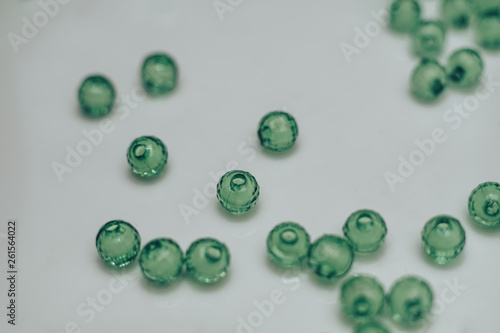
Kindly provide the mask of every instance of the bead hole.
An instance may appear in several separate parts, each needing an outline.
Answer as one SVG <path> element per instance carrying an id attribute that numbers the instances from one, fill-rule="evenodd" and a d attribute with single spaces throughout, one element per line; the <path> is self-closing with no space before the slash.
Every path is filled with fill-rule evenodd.
<path id="1" fill-rule="evenodd" d="M 356 224 L 359 230 L 370 230 L 373 225 L 373 221 L 372 217 L 368 214 L 366 213 L 362 213 L 357 219 Z"/>
<path id="2" fill-rule="evenodd" d="M 140 159 L 144 159 L 148 157 L 149 153 L 148 147 L 142 144 L 138 144 L 134 149 L 134 154 L 136 158 Z"/>
<path id="3" fill-rule="evenodd" d="M 222 255 L 222 252 L 218 247 L 212 246 L 208 248 L 207 249 L 205 255 L 207 259 L 213 262 L 219 261 L 220 260 Z"/>
<path id="4" fill-rule="evenodd" d="M 294 230 L 288 229 L 286 230 L 284 230 L 280 235 L 281 240 L 285 243 L 291 245 L 295 244 L 297 242 L 298 238 L 297 234 Z"/>
<path id="5" fill-rule="evenodd" d="M 487 214 L 489 216 L 493 216 L 491 217 L 498 215 L 500 211 L 500 206 L 497 200 L 487 200 L 484 205 L 483 209 L 486 215 Z"/>
<path id="6" fill-rule="evenodd" d="M 231 180 L 231 188 L 236 191 L 239 190 L 240 190 L 245 187 L 247 180 L 246 182 L 246 177 L 242 174 L 235 174 Z"/>

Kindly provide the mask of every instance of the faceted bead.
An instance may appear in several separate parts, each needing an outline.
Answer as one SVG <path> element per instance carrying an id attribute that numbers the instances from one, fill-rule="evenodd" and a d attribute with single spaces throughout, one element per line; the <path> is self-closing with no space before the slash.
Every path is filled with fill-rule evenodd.
<path id="1" fill-rule="evenodd" d="M 240 214 L 246 212 L 255 205 L 259 196 L 259 186 L 255 178 L 249 172 L 238 170 L 234 170 L 228 172 L 222 176 L 217 185 L 217 197 L 223 208 L 224 208 L 231 213 L 236 214 Z"/>
<path id="2" fill-rule="evenodd" d="M 475 28 L 475 37 L 478 44 L 484 48 L 491 50 L 500 50 L 500 13 L 492 13 L 485 14 L 477 17 Z"/>
<path id="3" fill-rule="evenodd" d="M 139 263 L 143 274 L 148 280 L 159 283 L 167 283 L 172 281 L 178 277 L 182 271 L 184 260 L 183 252 L 177 243 L 171 239 L 167 238 L 159 238 L 151 241 L 145 245 L 140 254 L 139 259 Z"/>
<path id="4" fill-rule="evenodd" d="M 442 0 L 441 15 L 443 20 L 447 25 L 457 29 L 464 29 L 468 27 L 472 17 L 472 7 L 471 0 Z"/>
<path id="5" fill-rule="evenodd" d="M 411 90 L 414 96 L 423 101 L 430 101 L 434 100 L 441 95 L 441 93 L 445 90 L 447 77 L 444 68 L 436 61 L 428 59 L 423 59 L 413 72 L 411 79 Z"/>
<path id="6" fill-rule="evenodd" d="M 135 139 L 128 148 L 127 159 L 129 164 L 133 172 L 134 173 L 142 177 L 151 177 L 160 173 L 163 169 L 167 162 L 168 154 L 167 148 L 160 139 L 152 136 L 145 136 Z"/>
<path id="7" fill-rule="evenodd" d="M 359 210 L 349 216 L 343 227 L 343 232 L 345 237 L 352 247 L 355 252 L 367 253 L 375 251 L 383 244 L 387 231 L 386 225 L 384 220 L 377 212 L 370 210 Z"/>
<path id="8" fill-rule="evenodd" d="M 230 261 L 230 255 L 226 245 L 212 238 L 202 238 L 191 244 L 186 254 L 186 263 L 187 271 L 199 282 L 207 284 L 217 282 L 225 276 L 229 267 Z"/>
<path id="9" fill-rule="evenodd" d="M 438 264 L 443 264 L 454 258 L 460 254 L 465 244 L 466 237 L 465 232 L 458 220 L 449 216 L 441 215 L 433 218 L 427 222 L 422 231 L 422 239 L 425 252 Z"/>
<path id="10" fill-rule="evenodd" d="M 355 327 L 354 333 L 390 333 L 388 329 L 383 326 L 379 323 L 374 321 L 366 323 L 359 324 L 356 328 Z"/>
<path id="11" fill-rule="evenodd" d="M 354 254 L 352 249 L 348 242 L 343 238 L 333 235 L 323 235 L 312 244 L 309 251 L 309 268 L 319 277 L 328 280 L 341 277 L 349 271 L 353 262 Z"/>
<path id="12" fill-rule="evenodd" d="M 433 304 L 433 294 L 431 289 L 427 283 L 418 277 L 412 276 L 407 276 L 396 281 L 392 287 L 388 296 L 388 303 L 390 314 L 395 321 L 405 325 L 412 325 L 420 323 L 429 313 Z"/>
<path id="13" fill-rule="evenodd" d="M 365 275 L 352 276 L 344 282 L 341 288 L 341 293 L 340 298 L 343 309 L 349 318 L 355 321 L 366 321 L 371 319 L 380 314 L 384 304 L 385 297 L 383 288 L 379 282 L 373 277 Z"/>
<path id="14" fill-rule="evenodd" d="M 278 225 L 269 233 L 267 240 L 267 251 L 269 256 L 272 261 L 279 265 L 288 266 L 298 265 L 307 257 L 310 245 L 310 237 L 304 228 L 298 224 L 291 222 L 286 222 Z"/>
<path id="15" fill-rule="evenodd" d="M 103 260 L 113 266 L 119 267 L 123 267 L 128 265 L 135 260 L 139 253 L 141 240 L 138 231 L 130 224 L 124 221 L 118 220 L 110 221 L 100 228 L 96 238 L 96 245 L 98 253 Z"/>
<path id="16" fill-rule="evenodd" d="M 468 201 L 468 207 L 469 213 L 473 220 L 481 226 L 489 228 L 500 226 L 500 184 L 493 182 L 487 182 L 481 184 L 474 189 L 470 195 Z"/>
<path id="17" fill-rule="evenodd" d="M 440 21 L 420 21 L 412 31 L 412 48 L 414 53 L 418 56 L 424 58 L 435 58 L 440 55 L 443 49 L 445 40 L 445 29 L 444 24 Z"/>
<path id="18" fill-rule="evenodd" d="M 176 88 L 178 72 L 177 67 L 173 59 L 165 54 L 159 53 L 148 56 L 145 60 L 143 64 L 141 73 L 143 86 L 146 92 L 152 95 L 162 95 L 167 93 Z"/>
<path id="19" fill-rule="evenodd" d="M 282 151 L 288 149 L 294 145 L 298 135 L 298 128 L 295 119 L 288 113 L 280 111 L 274 111 L 265 115 L 259 123 L 258 136 L 261 144 L 264 148 L 275 151 Z"/>
<path id="20" fill-rule="evenodd" d="M 480 56 L 476 51 L 469 49 L 461 49 L 454 52 L 449 58 L 446 67 L 446 71 L 449 82 L 458 87 L 466 88 L 474 86 L 478 83 L 483 71 L 483 62 Z"/>
<path id="21" fill-rule="evenodd" d="M 90 117 L 100 117 L 108 114 L 112 109 L 114 105 L 116 96 L 115 90 L 110 80 L 103 76 L 97 75 L 86 77 L 81 85 L 78 92 L 78 97 L 80 108 L 84 114 Z"/>
<path id="22" fill-rule="evenodd" d="M 416 26 L 420 19 L 421 10 L 419 5 L 417 1 L 413 0 L 395 0 L 390 7 L 390 25 L 393 30 L 400 32 L 410 32 Z"/>

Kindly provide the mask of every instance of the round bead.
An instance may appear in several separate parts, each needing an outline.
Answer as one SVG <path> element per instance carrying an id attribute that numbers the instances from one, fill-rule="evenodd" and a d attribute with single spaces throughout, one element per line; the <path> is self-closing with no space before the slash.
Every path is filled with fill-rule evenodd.
<path id="1" fill-rule="evenodd" d="M 454 52 L 449 58 L 446 67 L 446 71 L 449 82 L 458 87 L 467 88 L 477 85 L 483 72 L 483 62 L 480 56 L 476 51 L 469 49 L 461 49 Z"/>
<path id="2" fill-rule="evenodd" d="M 186 263 L 187 271 L 199 282 L 208 284 L 217 282 L 225 276 L 229 267 L 230 261 L 230 255 L 226 245 L 215 239 L 209 238 L 202 238 L 191 244 L 186 254 Z"/>
<path id="3" fill-rule="evenodd" d="M 143 274 L 148 280 L 159 283 L 167 283 L 172 281 L 178 277 L 182 271 L 184 260 L 183 252 L 177 243 L 171 239 L 167 238 L 159 238 L 151 241 L 145 245 L 140 254 L 139 259 L 139 263 Z"/>
<path id="4" fill-rule="evenodd" d="M 275 151 L 282 151 L 291 148 L 294 144 L 298 135 L 298 128 L 295 119 L 288 113 L 280 111 L 274 111 L 265 115 L 259 123 L 258 136 L 261 144 L 264 148 Z"/>
<path id="5" fill-rule="evenodd" d="M 335 235 L 323 235 L 312 244 L 309 251 L 309 268 L 319 277 L 328 280 L 341 277 L 347 273 L 350 269 L 353 261 L 354 255 L 353 250 L 346 240 Z"/>
<path id="6" fill-rule="evenodd" d="M 168 154 L 167 148 L 160 139 L 152 136 L 143 136 L 134 140 L 128 148 L 127 159 L 130 166 L 133 172 L 134 173 L 142 177 L 151 177 L 160 173 L 163 169 L 167 162 Z"/>
<path id="7" fill-rule="evenodd" d="M 458 220 L 449 216 L 441 215 L 433 218 L 427 222 L 422 231 L 422 239 L 425 252 L 436 262 L 439 264 L 443 264 L 454 258 L 460 254 L 465 244 L 466 239 L 465 232 Z"/>
<path id="8" fill-rule="evenodd" d="M 115 220 L 109 222 L 102 226 L 98 232 L 96 239 L 96 245 L 98 253 L 103 260 L 113 266 L 118 267 L 123 267 L 128 265 L 135 260 L 139 253 L 141 240 L 138 232 L 132 225 L 127 222 L 119 220 Z"/>
<path id="9" fill-rule="evenodd" d="M 441 15 L 444 21 L 447 25 L 457 29 L 464 29 L 468 27 L 472 17 L 472 8 L 470 0 L 443 0 L 441 8 Z"/>
<path id="10" fill-rule="evenodd" d="M 484 48 L 491 50 L 500 50 L 500 13 L 496 13 L 492 12 L 477 17 L 475 28 L 475 38 L 477 43 Z"/>
<path id="11" fill-rule="evenodd" d="M 500 225 L 500 184 L 493 182 L 487 182 L 481 184 L 474 189 L 470 195 L 468 201 L 468 209 L 470 215 L 476 223 L 483 227 L 492 228 Z"/>
<path id="12" fill-rule="evenodd" d="M 112 109 L 114 105 L 116 96 L 115 90 L 110 80 L 103 76 L 97 75 L 86 77 L 81 85 L 78 92 L 78 99 L 81 110 L 86 115 L 90 117 L 100 117 L 108 114 Z"/>
<path id="13" fill-rule="evenodd" d="M 178 74 L 177 66 L 172 58 L 166 54 L 159 53 L 157 54 L 153 54 L 147 57 L 144 61 L 141 72 L 142 84 L 146 92 L 152 95 L 162 95 L 168 93 L 176 87 Z"/>
<path id="14" fill-rule="evenodd" d="M 375 251 L 383 244 L 387 231 L 386 225 L 384 220 L 377 212 L 370 210 L 359 210 L 349 216 L 343 227 L 343 232 L 345 237 L 352 247 L 355 252 L 367 253 Z"/>
<path id="15" fill-rule="evenodd" d="M 417 1 L 413 0 L 395 0 L 390 7 L 390 27 L 394 30 L 400 32 L 409 32 L 416 26 L 420 19 L 421 10 L 419 5 Z"/>
<path id="16" fill-rule="evenodd" d="M 279 265 L 288 266 L 298 265 L 307 257 L 310 245 L 310 237 L 304 228 L 298 224 L 291 222 L 287 222 L 277 225 L 269 234 L 267 240 L 267 251 L 271 260 Z"/>
<path id="17" fill-rule="evenodd" d="M 430 101 L 434 100 L 441 95 L 441 93 L 445 90 L 447 77 L 444 69 L 440 64 L 433 60 L 427 59 L 423 59 L 413 72 L 411 79 L 411 90 L 414 96 L 423 101 Z"/>
<path id="18" fill-rule="evenodd" d="M 380 314 L 384 304 L 384 290 L 380 283 L 373 277 L 365 275 L 361 275 L 351 277 L 344 282 L 341 288 L 341 293 L 340 298 L 343 309 L 349 318 L 356 321 L 366 321 L 371 319 Z"/>
<path id="19" fill-rule="evenodd" d="M 436 58 L 442 52 L 445 41 L 445 29 L 444 24 L 440 21 L 420 21 L 412 31 L 412 48 L 414 53 L 418 56 L 424 58 Z"/>
<path id="20" fill-rule="evenodd" d="M 390 333 L 388 329 L 381 325 L 380 323 L 374 321 L 367 323 L 363 323 L 355 327 L 354 333 Z"/>
<path id="21" fill-rule="evenodd" d="M 390 314 L 395 321 L 405 325 L 412 325 L 420 323 L 429 313 L 432 307 L 433 301 L 433 294 L 428 284 L 420 278 L 412 276 L 407 276 L 396 281 L 392 287 L 388 296 L 388 303 Z"/>
<path id="22" fill-rule="evenodd" d="M 236 214 L 240 214 L 246 212 L 255 205 L 259 196 L 259 186 L 255 178 L 249 172 L 238 170 L 234 170 L 228 172 L 222 176 L 217 185 L 217 197 L 223 208 L 224 208 L 231 213 Z"/>

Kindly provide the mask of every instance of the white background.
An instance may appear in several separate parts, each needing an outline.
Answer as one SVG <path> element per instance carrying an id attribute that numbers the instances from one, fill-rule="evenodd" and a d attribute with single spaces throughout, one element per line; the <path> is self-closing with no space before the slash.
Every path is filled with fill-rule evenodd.
<path id="1" fill-rule="evenodd" d="M 275 289 L 284 299 L 254 332 L 351 332 L 351 325 L 341 316 L 338 301 L 339 283 L 323 285 L 304 272 L 291 279 L 267 263 L 265 237 L 275 224 L 289 220 L 301 223 L 314 239 L 325 233 L 339 234 L 347 215 L 360 208 L 376 209 L 385 218 L 389 230 L 384 247 L 375 256 L 357 257 L 350 273 L 372 273 L 388 289 L 394 281 L 405 274 L 417 274 L 430 282 L 440 305 L 439 314 L 426 329 L 430 332 L 498 333 L 500 299 L 499 272 L 500 232 L 481 230 L 472 225 L 467 213 L 467 199 L 471 190 L 482 181 L 499 181 L 500 103 L 499 87 L 456 129 L 442 117 L 455 104 L 461 104 L 473 93 L 448 90 L 437 103 L 427 105 L 416 102 L 409 93 L 409 75 L 419 60 L 411 55 L 408 39 L 383 29 L 348 63 L 339 46 L 343 42 L 354 45 L 355 28 L 376 23 L 369 12 L 386 8 L 385 0 L 327 1 L 244 1 L 220 18 L 211 1 L 73 0 L 59 8 L 59 12 L 15 53 L 7 38 L 9 31 L 21 35 L 23 15 L 29 19 L 41 10 L 36 1 L 4 1 L 0 4 L 2 117 L 0 135 L 2 153 L 0 197 L 3 234 L 9 217 L 19 219 L 18 326 L 6 326 L 6 280 L 1 278 L 1 332 L 71 332 L 123 332 L 156 331 L 219 333 L 238 333 L 238 319 L 256 315 L 255 301 L 269 300 Z M 158 289 L 145 282 L 137 265 L 120 273 L 101 265 L 94 242 L 98 228 L 111 219 L 129 220 L 140 232 L 144 244 L 153 238 L 165 236 L 177 240 L 184 250 L 199 237 L 214 236 L 227 244 L 233 256 L 229 276 L 220 286 L 200 287 L 186 277 L 170 288 Z M 105 118 L 113 121 L 113 129 L 60 183 L 52 167 L 53 162 L 65 163 L 67 145 L 74 149 L 85 137 L 81 131 L 99 128 L 99 120 L 85 119 L 78 111 L 75 94 L 82 79 L 90 73 L 103 73 L 112 79 L 119 94 L 129 94 L 139 83 L 139 69 L 144 56 L 155 51 L 169 52 L 177 60 L 180 71 L 179 88 L 166 98 L 145 98 L 124 118 L 117 110 Z M 214 198 L 187 222 L 178 209 L 183 204 L 193 207 L 194 191 L 214 184 L 208 172 L 220 173 L 232 159 L 255 176 L 262 189 L 257 207 L 240 219 L 223 212 Z M 461 258 L 444 268 L 431 264 L 421 253 L 420 230 L 426 221 L 439 213 L 458 217 L 467 231 L 467 244 Z M 250 147 L 244 142 L 255 135 L 258 122 L 266 112 L 282 108 L 296 116 L 300 137 L 294 150 L 279 157 Z M 168 146 L 169 158 L 165 174 L 155 181 L 142 181 L 132 176 L 124 156 L 131 141 L 141 135 L 158 135 Z M 400 155 L 407 159 L 417 147 L 413 141 L 429 138 L 435 128 L 441 128 L 448 138 L 392 192 L 383 173 L 397 173 Z M 442 62 L 456 47 L 475 47 L 471 32 L 450 32 Z M 486 72 L 500 82 L 500 55 L 481 50 Z M 110 283 L 118 288 L 117 275 L 128 284 L 98 311 L 89 310 L 88 297 L 108 301 Z M 423 17 L 436 18 L 436 1 L 425 1 Z M 2 238 L 0 268 L 5 272 L 6 242 Z M 465 290 L 451 290 L 446 281 L 459 283 Z M 388 322 L 393 332 L 403 330 Z"/>

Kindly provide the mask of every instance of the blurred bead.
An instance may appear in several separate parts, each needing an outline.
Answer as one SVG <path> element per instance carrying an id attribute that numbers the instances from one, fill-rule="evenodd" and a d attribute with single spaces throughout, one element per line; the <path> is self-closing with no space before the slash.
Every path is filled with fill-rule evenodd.
<path id="1" fill-rule="evenodd" d="M 340 298 L 343 309 L 349 318 L 355 321 L 366 321 L 375 317 L 381 313 L 385 299 L 384 290 L 380 283 L 373 277 L 365 275 L 359 275 L 348 278 L 342 285 Z"/>
<path id="2" fill-rule="evenodd" d="M 129 147 L 127 157 L 128 162 L 133 172 L 142 177 L 151 177 L 160 173 L 167 162 L 168 154 L 167 148 L 160 139 L 152 136 L 143 136 L 134 140 Z"/>
<path id="3" fill-rule="evenodd" d="M 500 13 L 500 0 L 472 0 L 475 12 L 479 15 L 489 14 Z"/>
<path id="4" fill-rule="evenodd" d="M 454 258 L 460 254 L 465 244 L 466 239 L 465 232 L 458 220 L 449 216 L 441 215 L 433 218 L 427 222 L 422 231 L 422 239 L 425 252 L 436 262 L 439 264 L 443 264 Z"/>
<path id="5" fill-rule="evenodd" d="M 400 324 L 409 325 L 414 325 L 420 323 L 429 313 L 433 304 L 433 294 L 428 284 L 420 278 L 412 276 L 406 276 L 395 282 L 388 295 L 388 304 L 390 313 L 393 319 Z"/>
<path id="6" fill-rule="evenodd" d="M 157 53 L 159 54 L 153 54 L 147 57 L 144 61 L 141 72 L 142 84 L 146 92 L 152 95 L 162 95 L 167 93 L 176 88 L 178 72 L 177 67 L 173 59 L 168 54 Z"/>
<path id="7" fill-rule="evenodd" d="M 473 220 L 481 226 L 489 228 L 500 226 L 500 184 L 493 182 L 485 182 L 476 187 L 469 196 L 468 205 L 469 213 Z"/>
<path id="8" fill-rule="evenodd" d="M 368 323 L 364 323 L 359 325 L 355 327 L 354 333 L 390 333 L 389 330 L 377 322 L 370 322 Z"/>
<path id="9" fill-rule="evenodd" d="M 230 262 L 230 255 L 226 245 L 212 238 L 202 238 L 191 244 L 186 254 L 186 266 L 187 270 L 198 282 L 206 284 L 214 283 L 222 279 L 226 275 Z"/>
<path id="10" fill-rule="evenodd" d="M 445 70 L 440 64 L 433 60 L 427 59 L 423 59 L 413 72 L 411 78 L 411 90 L 414 96 L 423 101 L 430 101 L 434 100 L 442 94 L 446 87 L 446 82 L 447 78 Z"/>
<path id="11" fill-rule="evenodd" d="M 145 245 L 140 254 L 139 263 L 143 274 L 148 280 L 159 283 L 167 283 L 172 281 L 178 277 L 182 271 L 184 263 L 184 258 L 183 253 L 178 244 L 171 239 L 165 238 L 159 238 L 151 241 Z"/>
<path id="12" fill-rule="evenodd" d="M 470 23 L 472 16 L 472 7 L 471 0 L 442 0 L 441 15 L 443 20 L 447 25 L 457 29 L 464 29 L 468 27 Z"/>
<path id="13" fill-rule="evenodd" d="M 259 186 L 255 178 L 249 172 L 238 170 L 234 170 L 228 172 L 222 176 L 217 185 L 217 197 L 223 208 L 224 208 L 231 213 L 238 214 L 246 212 L 256 204 L 259 196 Z"/>
<path id="14" fill-rule="evenodd" d="M 126 266 L 133 262 L 139 253 L 141 240 L 138 231 L 130 224 L 124 221 L 119 220 L 115 220 L 109 222 L 102 226 L 98 232 L 96 239 L 96 245 L 98 253 L 103 260 L 113 266 L 120 267 Z"/>
<path id="15" fill-rule="evenodd" d="M 469 49 L 461 49 L 454 52 L 449 58 L 446 66 L 446 70 L 449 82 L 458 87 L 466 88 L 476 86 L 483 72 L 483 62 L 480 56 L 476 51 Z"/>
<path id="16" fill-rule="evenodd" d="M 261 144 L 264 148 L 275 151 L 282 151 L 291 148 L 294 144 L 298 135 L 298 128 L 295 119 L 288 113 L 280 111 L 274 111 L 265 115 L 259 123 L 258 136 Z"/>
<path id="17" fill-rule="evenodd" d="M 328 280 L 341 277 L 347 273 L 350 269 L 353 261 L 354 255 L 352 248 L 345 239 L 334 235 L 323 235 L 312 244 L 309 251 L 309 268 L 319 277 Z"/>
<path id="18" fill-rule="evenodd" d="M 279 265 L 288 266 L 298 265 L 307 257 L 310 245 L 310 239 L 308 234 L 304 228 L 298 224 L 291 222 L 286 222 L 275 226 L 268 236 L 267 241 L 267 251 L 269 256 L 272 261 Z"/>
<path id="19" fill-rule="evenodd" d="M 370 210 L 359 210 L 349 216 L 343 227 L 343 232 L 346 239 L 350 244 L 355 252 L 367 253 L 375 251 L 383 244 L 387 231 L 386 225 L 384 220 L 377 212 Z"/>
<path id="20" fill-rule="evenodd" d="M 390 27 L 394 30 L 400 32 L 410 32 L 417 24 L 420 19 L 421 10 L 419 5 L 417 1 L 413 0 L 396 0 L 391 3 L 390 9 Z"/>
<path id="21" fill-rule="evenodd" d="M 482 47 L 486 49 L 493 50 L 500 50 L 500 13 L 489 13 L 477 17 L 475 27 L 475 38 L 477 43 Z"/>
<path id="22" fill-rule="evenodd" d="M 78 92 L 78 97 L 80 108 L 84 114 L 90 117 L 100 117 L 108 114 L 114 106 L 116 95 L 113 85 L 110 80 L 103 76 L 97 75 L 86 77 L 86 79 L 82 82 Z"/>
<path id="23" fill-rule="evenodd" d="M 443 49 L 445 41 L 445 29 L 444 24 L 440 21 L 420 21 L 412 31 L 412 36 L 411 34 L 413 52 L 418 56 L 424 58 L 435 58 L 440 55 Z"/>

